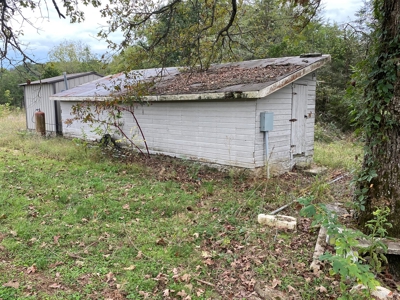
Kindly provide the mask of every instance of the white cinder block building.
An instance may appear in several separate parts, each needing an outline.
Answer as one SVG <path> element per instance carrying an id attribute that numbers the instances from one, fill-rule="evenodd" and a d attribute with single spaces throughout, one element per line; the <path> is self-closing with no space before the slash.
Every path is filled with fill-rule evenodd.
<path id="1" fill-rule="evenodd" d="M 169 68 L 162 70 L 163 77 L 156 80 L 149 96 L 144 96 L 144 104 L 134 103 L 135 115 L 143 131 L 151 153 L 157 153 L 210 163 L 249 168 L 256 168 L 268 165 L 272 175 L 290 170 L 298 162 L 312 162 L 314 145 L 316 70 L 330 60 L 330 55 L 314 55 L 258 60 L 217 65 L 213 65 L 208 71 L 199 73 L 183 73 L 177 68 Z M 102 101 L 111 95 L 108 88 L 124 78 L 124 74 L 112 75 L 55 95 L 49 98 L 60 102 L 62 120 L 72 119 L 71 110 L 72 106 L 82 101 Z M 89 126 L 80 122 L 74 122 L 67 126 L 63 124 L 63 135 L 69 137 L 82 137 L 83 131 L 88 139 L 100 139 Z M 124 131 L 129 134 L 136 134 L 136 141 L 143 148 L 143 141 L 139 140 L 138 129 L 130 113 L 123 114 Z M 138 71 L 142 80 L 155 79 L 160 70 L 153 69 Z M 260 120 L 261 113 L 267 113 L 265 122 L 261 125 Z M 265 123 L 266 130 L 262 131 Z"/>

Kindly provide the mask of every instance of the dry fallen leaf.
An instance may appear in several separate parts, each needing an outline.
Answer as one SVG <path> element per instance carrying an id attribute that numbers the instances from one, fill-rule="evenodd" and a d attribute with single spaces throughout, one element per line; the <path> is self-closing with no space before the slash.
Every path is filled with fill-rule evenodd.
<path id="1" fill-rule="evenodd" d="M 323 293 L 327 293 L 328 292 L 326 288 L 323 286 L 318 286 L 320 287 L 316 287 L 315 289 L 320 292 Z"/>
<path id="2" fill-rule="evenodd" d="M 204 290 L 199 288 L 198 288 L 196 292 L 196 294 L 199 298 L 203 293 L 204 295 Z"/>
<path id="3" fill-rule="evenodd" d="M 275 279 L 273 279 L 271 287 L 274 288 L 279 285 L 281 284 L 281 280 Z"/>
<path id="4" fill-rule="evenodd" d="M 141 259 L 143 255 L 142 251 L 138 251 L 138 253 L 136 257 L 136 258 Z"/>
<path id="5" fill-rule="evenodd" d="M 26 272 L 27 274 L 31 274 L 32 272 L 32 274 L 36 272 L 37 270 L 37 268 L 35 264 L 30 267 L 28 267 Z"/>
<path id="6" fill-rule="evenodd" d="M 19 282 L 14 281 L 10 281 L 7 283 L 3 284 L 3 287 L 10 287 L 16 289 L 20 288 L 19 287 Z"/>
<path id="7" fill-rule="evenodd" d="M 130 206 L 129 204 L 126 204 L 122 206 L 123 209 L 128 210 L 129 210 Z"/>
<path id="8" fill-rule="evenodd" d="M 185 274 L 181 276 L 181 281 L 185 282 L 189 282 L 191 278 L 190 274 Z"/>
<path id="9" fill-rule="evenodd" d="M 288 290 L 288 293 L 290 293 L 294 291 L 296 291 L 296 289 L 290 285 L 287 286 Z"/>
<path id="10" fill-rule="evenodd" d="M 142 291 L 139 291 L 139 295 L 143 296 L 144 299 L 147 299 L 148 298 L 150 294 L 146 292 Z"/>
<path id="11" fill-rule="evenodd" d="M 322 270 L 315 268 L 313 269 L 313 273 L 316 277 L 320 277 L 323 273 Z"/>
<path id="12" fill-rule="evenodd" d="M 50 284 L 49 288 L 56 289 L 62 288 L 61 287 L 61 285 L 56 283 L 55 283 L 51 285 Z"/>
<path id="13" fill-rule="evenodd" d="M 202 251 L 202 254 L 201 254 L 203 258 L 209 258 L 213 256 L 209 253 L 210 252 L 205 251 Z"/>
<path id="14" fill-rule="evenodd" d="M 77 260 L 75 263 L 75 265 L 79 266 L 77 267 L 82 267 L 84 264 L 84 262 L 82 261 Z"/>
<path id="15" fill-rule="evenodd" d="M 177 296 L 180 296 L 182 298 L 186 297 L 187 295 L 185 291 L 183 290 L 179 292 L 178 291 Z"/>
<path id="16" fill-rule="evenodd" d="M 256 265 L 259 266 L 263 264 L 261 260 L 256 257 L 254 257 L 253 260 Z"/>
<path id="17" fill-rule="evenodd" d="M 29 242 L 30 244 L 34 244 L 37 240 L 38 239 L 34 237 L 30 239 Z"/>
<path id="18" fill-rule="evenodd" d="M 55 244 L 59 244 L 58 239 L 59 241 L 60 235 L 55 236 L 53 237 L 54 243 Z"/>
<path id="19" fill-rule="evenodd" d="M 159 238 L 156 242 L 156 244 L 162 246 L 166 246 L 167 244 L 167 243 L 162 237 L 160 240 Z"/>
<path id="20" fill-rule="evenodd" d="M 106 276 L 106 283 L 110 283 L 109 282 L 114 280 L 114 274 L 111 272 L 109 272 Z"/>
<path id="21" fill-rule="evenodd" d="M 128 267 L 124 268 L 124 270 L 133 270 L 137 267 L 135 265 L 131 265 Z"/>

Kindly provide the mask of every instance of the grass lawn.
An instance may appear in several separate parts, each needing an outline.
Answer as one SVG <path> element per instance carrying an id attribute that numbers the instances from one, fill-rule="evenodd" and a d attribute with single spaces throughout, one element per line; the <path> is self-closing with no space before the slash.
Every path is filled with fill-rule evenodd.
<path id="1" fill-rule="evenodd" d="M 278 231 L 259 226 L 257 222 L 257 214 L 271 211 L 301 196 L 314 194 L 319 201 L 350 200 L 349 174 L 331 186 L 326 183 L 341 174 L 348 174 L 354 166 L 354 155 L 359 149 L 352 144 L 342 143 L 338 155 L 342 164 L 328 165 L 330 169 L 326 175 L 314 178 L 295 172 L 270 179 L 253 177 L 246 171 L 220 171 L 193 163 L 155 155 L 149 161 L 135 155 L 124 161 L 119 161 L 110 154 L 103 154 L 98 147 L 85 147 L 85 143 L 59 138 L 44 138 L 25 132 L 24 114 L 14 113 L 0 117 L 0 299 L 254 299 L 261 299 L 258 291 L 268 287 L 293 299 L 335 299 L 339 294 L 338 281 L 330 277 L 328 265 L 322 274 L 313 274 L 309 269 L 317 233 L 316 229 L 311 228 L 309 220 L 300 218 L 297 232 Z M 316 156 L 323 164 L 323 152 L 329 151 L 326 144 L 320 143 L 316 148 Z M 295 206 L 283 211 L 288 215 L 299 217 Z"/>

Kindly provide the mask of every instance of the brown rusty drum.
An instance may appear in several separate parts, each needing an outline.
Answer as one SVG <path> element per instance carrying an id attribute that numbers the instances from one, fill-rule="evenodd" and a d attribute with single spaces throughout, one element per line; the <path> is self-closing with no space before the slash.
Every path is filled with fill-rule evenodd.
<path id="1" fill-rule="evenodd" d="M 35 114 L 35 118 L 36 132 L 42 134 L 40 135 L 44 135 L 46 134 L 45 119 L 45 113 L 39 110 Z"/>

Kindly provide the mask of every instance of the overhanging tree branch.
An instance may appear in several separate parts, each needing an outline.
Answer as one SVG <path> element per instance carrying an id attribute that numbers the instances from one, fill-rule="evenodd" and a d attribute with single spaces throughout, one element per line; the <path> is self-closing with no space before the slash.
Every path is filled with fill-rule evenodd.
<path id="1" fill-rule="evenodd" d="M 65 20 L 65 17 L 60 11 L 56 2 L 54 1 L 56 0 L 52 0 L 52 2 L 54 6 L 54 7 L 56 10 L 60 18 L 64 18 Z"/>
<path id="2" fill-rule="evenodd" d="M 236 0 L 232 0 L 231 3 L 232 9 L 229 21 L 227 25 L 218 32 L 216 39 L 214 43 L 215 44 L 218 42 L 219 38 L 225 35 L 228 36 L 229 34 L 229 30 L 232 26 L 236 16 L 237 12 L 237 2 Z"/>
<path id="3" fill-rule="evenodd" d="M 171 0 L 167 3 L 156 0 L 114 0 L 100 10 L 102 16 L 108 18 L 108 28 L 100 31 L 98 36 L 105 39 L 109 44 L 109 48 L 119 51 L 133 45 L 141 45 L 148 54 L 155 62 L 157 57 L 163 59 L 168 58 L 170 51 L 175 52 L 182 62 L 189 67 L 198 64 L 205 68 L 217 60 L 216 52 L 231 57 L 236 48 L 230 46 L 234 44 L 239 45 L 244 51 L 251 50 L 246 44 L 247 39 L 243 38 L 248 32 L 240 30 L 238 18 L 239 10 L 252 4 L 232 0 L 228 2 L 220 0 Z M 83 12 L 79 9 L 79 5 L 91 5 L 97 8 L 100 4 L 99 0 L 38 0 L 20 1 L 0 0 L 0 33 L 3 46 L 0 52 L 0 59 L 11 59 L 11 48 L 13 53 L 17 53 L 23 62 L 35 62 L 29 56 L 18 38 L 23 31 L 15 30 L 15 26 L 10 26 L 10 21 L 15 15 L 24 18 L 22 9 L 40 10 L 43 5 L 52 4 L 59 18 L 69 17 L 72 23 L 84 20 Z M 294 12 L 300 15 L 305 14 L 303 27 L 313 18 L 320 4 L 320 0 L 275 0 L 284 6 L 288 3 L 295 7 Z M 124 35 L 122 43 L 117 43 L 110 38 L 111 34 L 117 31 Z M 171 65 L 161 60 L 156 63 L 161 66 Z M 29 25 L 35 27 L 29 20 L 23 19 Z M 152 55 L 158 51 L 163 54 L 156 56 Z M 65 13 L 61 11 L 65 8 Z"/>

